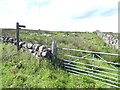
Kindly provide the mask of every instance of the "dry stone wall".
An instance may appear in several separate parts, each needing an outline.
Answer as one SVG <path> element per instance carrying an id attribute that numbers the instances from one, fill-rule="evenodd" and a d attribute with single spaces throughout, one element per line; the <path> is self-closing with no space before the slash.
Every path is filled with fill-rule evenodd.
<path id="1" fill-rule="evenodd" d="M 27 50 L 32 54 L 37 57 L 45 57 L 49 59 L 50 61 L 52 58 L 52 56 L 51 49 L 46 47 L 45 45 L 34 44 L 29 42 L 27 42 L 20 40 L 19 45 L 20 50 L 22 51 L 26 51 Z M 1 36 L 0 34 L 0 41 L 2 41 L 4 43 L 10 43 L 14 45 L 16 45 L 17 41 L 17 40 L 10 37 L 5 36 Z"/>
<path id="2" fill-rule="evenodd" d="M 99 32 L 101 31 L 97 30 L 95 31 L 98 36 L 103 39 L 104 42 L 115 49 L 119 50 L 120 52 L 120 47 L 119 42 L 120 40 L 119 39 L 114 37 L 111 35 L 104 32 Z"/>

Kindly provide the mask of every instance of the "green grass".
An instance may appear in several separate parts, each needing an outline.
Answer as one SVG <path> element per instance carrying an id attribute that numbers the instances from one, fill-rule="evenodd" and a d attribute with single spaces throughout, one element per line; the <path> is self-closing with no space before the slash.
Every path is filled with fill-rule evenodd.
<path id="1" fill-rule="evenodd" d="M 34 57 L 27 52 L 21 53 L 20 52 L 18 53 L 16 52 L 16 48 L 9 44 L 7 45 L 3 45 L 4 50 L 2 49 L 3 50 L 2 55 L 2 68 L 1 66 L 2 72 L 2 83 L 3 87 L 30 87 L 53 88 L 65 88 L 63 87 L 70 88 L 101 88 L 110 88 L 110 86 L 105 85 L 100 81 L 98 81 L 94 79 L 84 75 L 79 75 L 77 76 L 73 74 L 67 72 L 60 69 L 58 63 L 53 65 L 53 63 L 49 62 L 49 60 L 42 58 L 39 60 Z M 51 47 L 52 41 L 52 40 L 56 40 L 57 41 L 57 45 L 58 47 L 62 47 L 78 49 L 94 51 L 97 51 L 111 53 L 120 53 L 116 50 L 110 47 L 106 44 L 94 33 L 87 33 L 83 32 L 79 33 L 57 32 L 49 32 L 46 33 L 51 33 L 53 35 L 51 37 L 41 36 L 41 33 L 45 33 L 47 32 L 42 31 L 21 31 L 20 34 L 20 38 L 26 41 L 36 43 L 47 45 L 47 47 Z M 67 54 L 70 54 L 76 56 L 81 56 L 85 55 L 84 53 L 80 53 L 71 51 L 60 51 L 59 49 L 58 54 L 63 54 L 58 56 L 58 60 L 59 63 L 60 61 L 59 60 L 68 59 L 67 57 L 64 57 L 62 55 Z M 108 61 L 114 62 L 118 62 L 120 58 L 116 57 L 111 57 L 106 55 L 102 55 L 103 58 Z M 95 62 L 95 65 L 104 67 L 111 68 L 111 66 L 106 64 L 100 63 Z M 6 58 L 10 56 L 10 54 L 14 54 L 16 53 L 18 54 L 14 57 L 9 58 L 11 59 Z M 90 61 L 86 61 L 78 60 L 81 62 L 91 64 L 91 62 Z M 7 62 L 11 60 L 11 63 Z M 64 38 L 63 35 L 66 35 Z M 87 57 L 90 58 L 91 58 L 91 56 Z M 77 59 L 72 59 L 75 60 Z M 39 63 L 37 62 L 40 61 Z M 111 72 L 114 73 L 116 72 Z"/>
<path id="2" fill-rule="evenodd" d="M 25 87 L 26 88 L 31 88 L 29 87 L 36 88 L 103 88 L 109 88 L 109 86 L 103 84 L 102 82 L 94 80 L 93 78 L 90 78 L 86 76 L 82 75 L 76 75 L 72 74 L 60 69 L 58 65 L 53 65 L 53 64 L 49 62 L 49 60 L 42 58 L 39 59 L 40 61 L 38 64 L 38 60 L 27 52 L 21 53 L 20 51 L 16 57 L 12 57 L 10 58 L 11 62 L 10 62 L 6 59 L 3 56 L 2 63 L 2 67 L 0 67 L 2 71 L 2 76 L 0 75 L 2 78 L 2 84 L 4 88 L 17 88 L 17 87 L 21 88 Z M 7 51 L 11 51 L 11 53 L 12 53 L 16 52 L 13 50 L 12 52 L 9 48 L 11 47 L 12 48 L 10 49 L 15 48 L 9 44 L 7 45 L 2 45 L 3 48 L 7 49 Z"/>

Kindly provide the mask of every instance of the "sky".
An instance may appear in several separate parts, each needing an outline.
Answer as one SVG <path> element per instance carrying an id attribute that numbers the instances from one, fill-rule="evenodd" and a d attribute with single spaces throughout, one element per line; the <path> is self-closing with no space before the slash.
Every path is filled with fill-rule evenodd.
<path id="1" fill-rule="evenodd" d="M 21 26 L 22 25 L 25 25 L 27 29 L 34 29 L 38 30 L 39 29 L 43 30 L 58 31 L 73 31 L 88 32 L 92 32 L 96 30 L 98 30 L 106 32 L 118 32 L 118 4 L 119 0 L 0 0 L 0 28 L 16 28 L 16 22 L 19 22 Z"/>

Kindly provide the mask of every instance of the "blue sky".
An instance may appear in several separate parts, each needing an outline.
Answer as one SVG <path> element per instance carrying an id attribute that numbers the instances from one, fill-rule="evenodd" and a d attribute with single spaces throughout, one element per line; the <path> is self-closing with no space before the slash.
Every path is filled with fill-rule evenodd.
<path id="1" fill-rule="evenodd" d="M 118 0 L 0 0 L 0 28 L 15 28 L 16 21 L 18 23 L 26 25 L 26 28 L 31 29 L 41 29 L 45 30 L 70 31 L 89 31 L 89 32 L 97 30 L 104 31 L 109 32 L 107 31 L 114 32 L 118 32 Z"/>

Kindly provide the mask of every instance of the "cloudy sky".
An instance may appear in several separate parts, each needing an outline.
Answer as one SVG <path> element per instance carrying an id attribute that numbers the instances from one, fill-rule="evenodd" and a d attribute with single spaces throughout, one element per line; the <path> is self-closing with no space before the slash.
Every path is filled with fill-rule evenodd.
<path id="1" fill-rule="evenodd" d="M 0 28 L 15 28 L 16 26 L 16 22 L 18 22 L 21 24 L 26 25 L 26 28 L 31 29 L 51 30 L 66 31 L 93 31 L 97 30 L 109 32 L 118 32 L 118 1 L 120 0 L 0 0 Z"/>

